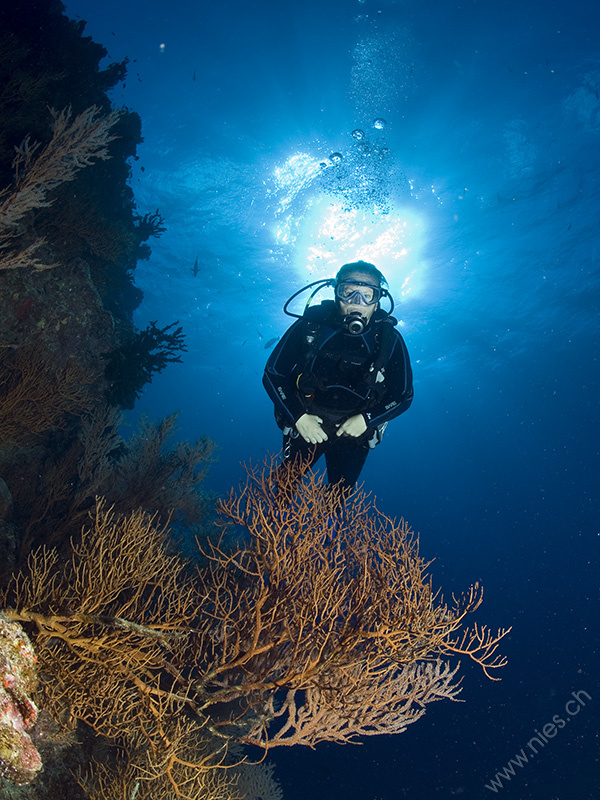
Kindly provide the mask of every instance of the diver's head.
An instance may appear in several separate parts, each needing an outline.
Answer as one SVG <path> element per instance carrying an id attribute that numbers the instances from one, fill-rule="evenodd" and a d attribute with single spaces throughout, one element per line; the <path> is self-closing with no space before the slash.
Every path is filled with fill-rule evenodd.
<path id="1" fill-rule="evenodd" d="M 372 264 L 362 261 L 358 261 L 342 265 L 336 276 L 335 291 L 336 301 L 346 329 L 349 333 L 357 335 L 361 334 L 369 324 L 372 316 L 379 305 L 379 301 L 383 292 L 383 286 L 386 282 L 382 273 Z"/>

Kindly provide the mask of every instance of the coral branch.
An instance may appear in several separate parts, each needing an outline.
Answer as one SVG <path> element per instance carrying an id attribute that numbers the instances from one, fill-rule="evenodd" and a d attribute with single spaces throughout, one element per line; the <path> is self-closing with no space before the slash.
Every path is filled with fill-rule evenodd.
<path id="1" fill-rule="evenodd" d="M 482 667 L 487 677 L 493 680 L 501 680 L 490 674 L 489 670 L 501 668 L 507 664 L 507 658 L 496 653 L 499 642 L 510 632 L 510 628 L 505 630 L 499 630 L 495 635 L 485 626 L 480 626 L 475 623 L 473 630 L 467 629 L 458 641 L 449 642 L 446 648 L 447 653 L 467 655 Z"/>
<path id="2" fill-rule="evenodd" d="M 323 486 L 322 479 L 299 464 L 283 471 L 268 463 L 264 469 L 250 469 L 245 488 L 221 502 L 222 535 L 203 549 L 206 565 L 193 570 L 179 556 L 170 554 L 167 525 L 141 510 L 120 516 L 98 500 L 93 525 L 72 542 L 72 556 L 66 564 L 44 547 L 31 555 L 27 571 L 15 577 L 4 598 L 7 618 L 29 628 L 39 657 L 42 702 L 57 717 L 83 721 L 124 748 L 135 770 L 124 775 L 122 786 L 171 787 L 176 796 L 185 796 L 188 784 L 200 791 L 204 773 L 223 765 L 230 740 L 264 747 L 348 743 L 373 735 L 399 733 L 423 715 L 429 702 L 459 699 L 458 667 L 446 659 L 457 654 L 468 655 L 488 673 L 506 662 L 496 651 L 504 630 L 493 636 L 483 625 L 464 630 L 464 621 L 481 603 L 481 588 L 476 584 L 449 606 L 434 592 L 414 534 L 402 519 L 398 523 L 381 514 L 364 492 Z M 244 527 L 236 547 L 226 547 L 233 524 Z"/>
<path id="3" fill-rule="evenodd" d="M 15 175 L 14 186 L 0 190 L 0 269 L 10 269 L 27 266 L 37 269 L 46 269 L 56 265 L 42 262 L 37 256 L 37 251 L 46 243 L 41 239 L 26 243 L 14 253 L 15 242 L 25 231 L 23 220 L 32 210 L 47 207 L 53 203 L 48 194 L 60 184 L 74 180 L 78 172 L 98 160 L 109 159 L 108 146 L 116 137 L 110 132 L 122 113 L 117 110 L 101 117 L 98 107 L 92 106 L 71 120 L 71 111 L 69 107 L 59 113 L 53 112 L 54 119 L 52 140 L 40 150 L 40 143 L 33 144 L 28 135 L 17 148 L 13 164 Z"/>
<path id="4" fill-rule="evenodd" d="M 70 359 L 61 369 L 53 370 L 45 361 L 39 350 L 32 347 L 12 350 L 0 355 L 0 438 L 5 446 L 24 441 L 32 436 L 52 429 L 65 427 L 65 418 L 67 414 L 81 415 L 92 408 L 92 397 L 89 387 L 95 377 L 74 359 Z"/>
<path id="5" fill-rule="evenodd" d="M 403 520 L 396 523 L 380 513 L 364 493 L 323 486 L 322 479 L 300 465 L 277 471 L 271 463 L 264 470 L 250 468 L 246 488 L 221 503 L 222 516 L 245 529 L 250 541 L 232 553 L 217 541 L 205 553 L 210 565 L 200 575 L 206 600 L 200 614 L 206 652 L 203 677 L 196 686 L 203 710 L 236 700 L 238 716 L 216 726 L 252 725 L 242 740 L 266 747 L 285 744 L 314 744 L 324 740 L 346 742 L 363 735 L 399 731 L 420 716 L 424 705 L 441 695 L 455 700 L 456 686 L 450 682 L 455 673 L 439 657 L 451 653 L 467 654 L 486 669 L 503 664 L 492 655 L 504 632 L 482 638 L 478 629 L 454 641 L 466 615 L 478 608 L 482 594 L 477 584 L 450 607 L 435 595 L 418 549 L 418 540 Z"/>

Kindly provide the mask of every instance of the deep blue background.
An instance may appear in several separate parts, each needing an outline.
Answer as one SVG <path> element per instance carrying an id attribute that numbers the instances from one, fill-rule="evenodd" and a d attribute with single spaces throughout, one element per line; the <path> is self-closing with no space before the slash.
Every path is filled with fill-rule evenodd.
<path id="1" fill-rule="evenodd" d="M 565 706 L 573 691 L 585 690 L 593 699 L 497 794 L 506 800 L 586 800 L 600 797 L 598 766 L 598 610 L 599 483 L 600 127 L 599 4 L 577 1 L 325 0 L 209 3 L 71 0 L 67 13 L 88 20 L 87 32 L 108 48 L 110 60 L 131 58 L 128 82 L 114 91 L 114 101 L 141 113 L 145 141 L 131 179 L 141 213 L 159 208 L 169 228 L 135 276 L 145 295 L 136 322 L 181 320 L 190 352 L 149 386 L 138 408 L 156 418 L 179 408 L 182 438 L 209 434 L 221 448 L 207 485 L 222 492 L 241 478 L 240 463 L 281 445 L 260 380 L 268 341 L 286 329 L 281 303 L 315 273 L 307 269 L 308 247 L 320 245 L 348 261 L 348 237 L 322 233 L 319 216 L 333 201 L 319 176 L 296 174 L 289 199 L 273 175 L 300 152 L 315 164 L 337 150 L 351 164 L 357 126 L 377 148 L 388 147 L 385 171 L 373 156 L 340 185 L 349 197 L 362 179 L 380 184 L 392 203 L 388 219 L 407 219 L 407 255 L 396 257 L 373 250 L 372 258 L 388 276 L 415 371 L 415 401 L 407 414 L 394 422 L 362 475 L 387 514 L 405 517 L 421 535 L 421 548 L 446 596 L 480 579 L 487 594 L 478 621 L 514 629 L 502 648 L 511 661 L 496 684 L 465 663 L 464 703 L 431 705 L 425 717 L 401 736 L 372 738 L 361 747 L 323 746 L 273 754 L 286 799 L 394 800 L 408 798 L 493 796 L 484 784 Z M 198 257 L 202 273 L 194 279 L 190 269 Z M 372 128 L 377 117 L 387 120 L 384 130 Z M 287 225 L 288 243 L 276 236 Z"/>

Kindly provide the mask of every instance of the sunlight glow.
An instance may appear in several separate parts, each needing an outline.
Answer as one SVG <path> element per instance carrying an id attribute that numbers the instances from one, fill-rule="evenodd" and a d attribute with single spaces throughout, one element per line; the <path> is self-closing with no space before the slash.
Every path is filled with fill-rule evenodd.
<path id="1" fill-rule="evenodd" d="M 298 153 L 288 159 L 284 165 L 275 169 L 273 178 L 274 190 L 278 197 L 278 205 L 276 210 L 278 214 L 285 212 L 300 193 L 312 184 L 316 176 L 320 173 L 322 168 L 319 161 L 311 156 L 303 153 Z"/>
<path id="2" fill-rule="evenodd" d="M 320 185 L 319 177 L 328 165 L 305 154 L 296 154 L 275 170 L 271 194 L 276 202 L 275 211 L 277 222 L 273 235 L 278 246 L 291 249 L 291 258 L 301 279 L 309 281 L 333 276 L 343 263 L 362 260 L 374 263 L 385 275 L 392 291 L 398 298 L 418 295 L 423 289 L 425 271 L 422 257 L 424 224 L 413 211 L 396 207 L 389 198 L 386 203 L 354 204 L 348 202 L 347 196 L 352 197 L 353 186 L 349 184 L 347 194 L 343 189 L 333 194 Z"/>

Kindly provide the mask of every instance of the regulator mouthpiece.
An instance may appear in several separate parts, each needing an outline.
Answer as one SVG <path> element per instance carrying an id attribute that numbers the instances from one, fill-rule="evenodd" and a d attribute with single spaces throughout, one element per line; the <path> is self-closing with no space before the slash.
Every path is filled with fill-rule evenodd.
<path id="1" fill-rule="evenodd" d="M 353 312 L 343 317 L 343 322 L 347 332 L 353 335 L 359 335 L 363 333 L 366 327 L 366 322 L 362 315 L 358 312 Z"/>

